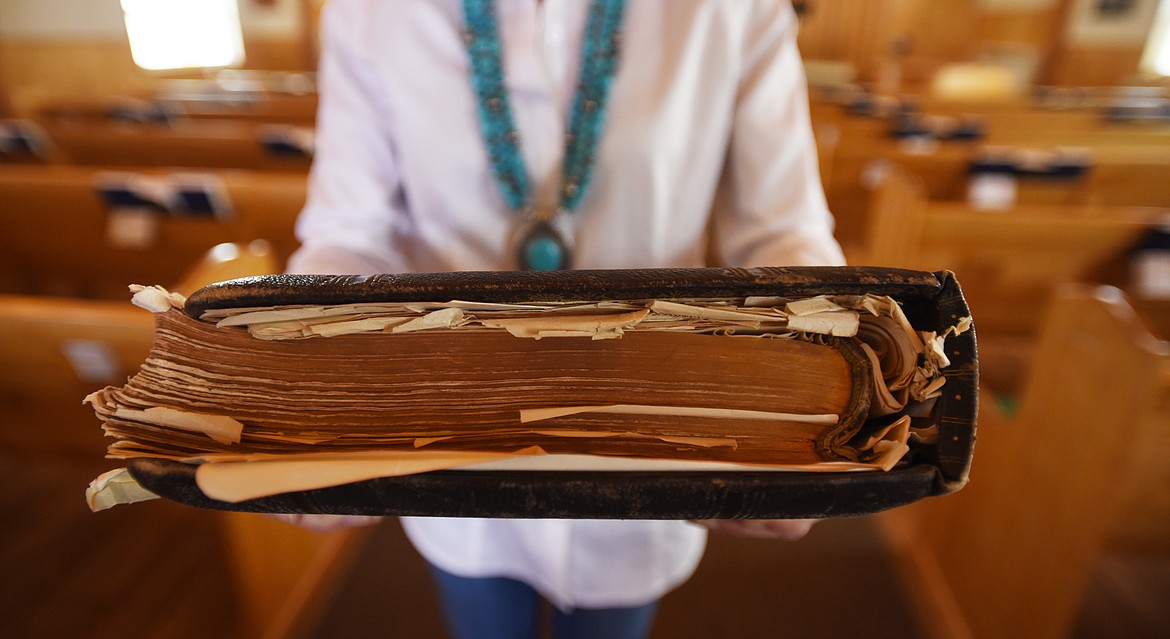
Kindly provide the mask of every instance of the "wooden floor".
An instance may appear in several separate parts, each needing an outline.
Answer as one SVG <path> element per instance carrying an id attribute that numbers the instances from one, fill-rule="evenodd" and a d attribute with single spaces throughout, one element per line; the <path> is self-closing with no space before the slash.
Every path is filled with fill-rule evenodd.
<path id="1" fill-rule="evenodd" d="M 1097 565 L 1071 639 L 1154 638 L 1170 637 L 1170 556 L 1162 555 L 1116 553 L 1105 556 Z"/>
<path id="2" fill-rule="evenodd" d="M 100 468 L 96 462 L 0 457 L 0 637 L 101 638 L 109 637 L 218 638 L 244 637 L 217 514 L 152 501 L 91 514 L 83 502 L 84 487 Z M 653 635 L 655 639 L 726 637 L 922 638 L 875 522 L 866 517 L 821 522 L 801 543 L 785 543 L 712 536 L 707 553 L 694 578 L 664 600 Z M 345 583 L 316 628 L 305 628 L 308 637 L 337 639 L 377 636 L 425 639 L 444 637 L 424 563 L 409 546 L 396 519 L 375 528 Z M 1146 555 L 1102 561 L 1073 638 L 1096 639 L 1170 636 L 1170 558 L 1155 560 Z"/>

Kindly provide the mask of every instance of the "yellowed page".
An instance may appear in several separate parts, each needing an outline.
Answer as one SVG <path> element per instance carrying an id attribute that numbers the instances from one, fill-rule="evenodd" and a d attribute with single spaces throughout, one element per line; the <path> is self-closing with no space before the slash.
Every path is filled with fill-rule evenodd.
<path id="1" fill-rule="evenodd" d="M 414 450 L 400 452 L 347 454 L 341 455 L 300 455 L 287 458 L 234 462 L 217 462 L 201 464 L 196 471 L 196 484 L 208 497 L 231 503 L 286 492 L 316 489 L 384 477 L 399 476 L 445 469 L 513 457 L 521 453 L 438 452 Z M 532 453 L 538 453 L 540 449 L 532 449 Z"/>

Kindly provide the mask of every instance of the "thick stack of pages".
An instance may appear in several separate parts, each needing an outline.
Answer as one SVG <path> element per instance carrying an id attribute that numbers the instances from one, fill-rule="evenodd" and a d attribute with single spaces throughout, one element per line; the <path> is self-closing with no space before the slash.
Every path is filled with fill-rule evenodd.
<path id="1" fill-rule="evenodd" d="M 157 313 L 156 344 L 140 371 L 124 387 L 103 389 L 87 398 L 104 422 L 112 457 L 130 460 L 130 472 L 114 471 L 96 481 L 89 494 L 94 508 L 160 495 L 195 505 L 242 510 L 446 515 L 635 517 L 792 516 L 870 512 L 959 487 L 965 481 L 974 427 L 974 339 L 961 295 L 949 274 L 850 268 L 675 269 L 546 273 L 458 273 L 360 277 L 280 276 L 230 281 L 198 291 L 188 300 L 154 287 L 136 287 L 135 302 Z M 864 500 L 883 481 L 893 492 Z"/>

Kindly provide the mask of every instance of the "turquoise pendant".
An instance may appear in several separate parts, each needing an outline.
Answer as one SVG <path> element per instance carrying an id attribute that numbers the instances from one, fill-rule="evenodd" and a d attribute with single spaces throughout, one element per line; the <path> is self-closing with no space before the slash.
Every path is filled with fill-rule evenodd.
<path id="1" fill-rule="evenodd" d="M 547 271 L 568 269 L 571 257 L 568 245 L 562 235 L 547 221 L 536 221 L 529 226 L 521 237 L 518 246 L 517 255 L 519 266 L 522 270 Z"/>

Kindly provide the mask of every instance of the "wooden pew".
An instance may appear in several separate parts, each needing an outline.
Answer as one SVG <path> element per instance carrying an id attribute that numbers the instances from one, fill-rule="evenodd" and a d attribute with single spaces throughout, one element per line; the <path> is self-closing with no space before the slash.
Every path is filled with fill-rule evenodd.
<path id="1" fill-rule="evenodd" d="M 889 174 L 876 191 L 867 222 L 864 260 L 866 264 L 937 270 L 954 270 L 966 293 L 978 328 L 986 332 L 1034 335 L 1056 284 L 1089 280 L 1098 266 L 1127 250 L 1147 227 L 1158 222 L 1165 212 L 1159 209 L 1099 206 L 1074 207 L 1048 204 L 1022 205 L 1003 212 L 976 211 L 961 202 L 931 202 L 920 179 L 895 170 Z"/>
<path id="2" fill-rule="evenodd" d="M 260 275 L 278 274 L 282 271 L 283 263 L 271 250 L 266 240 L 255 240 L 246 244 L 228 243 L 220 244 L 208 250 L 200 260 L 191 266 L 183 277 L 176 283 L 170 286 L 168 290 L 187 296 L 199 289 L 210 284 L 231 279 Z"/>
<path id="3" fill-rule="evenodd" d="M 0 166 L 14 164 L 41 164 L 61 159 L 59 152 L 54 148 L 42 126 L 32 119 L 6 118 L 0 117 Z"/>
<path id="4" fill-rule="evenodd" d="M 210 217 L 191 218 L 163 213 L 155 215 L 154 239 L 140 244 L 110 241 L 111 226 L 117 223 L 95 188 L 107 171 L 94 167 L 42 166 L 0 166 L 0 291 L 20 293 L 122 299 L 128 283 L 165 284 L 178 281 L 187 268 L 210 248 L 224 242 L 249 242 L 259 239 L 268 241 L 278 260 L 285 260 L 297 246 L 292 227 L 305 199 L 306 177 L 295 173 L 261 173 L 225 170 L 207 172 L 221 185 L 233 212 L 222 219 Z M 167 180 L 176 172 L 155 169 L 141 175 Z"/>
<path id="5" fill-rule="evenodd" d="M 245 100 L 233 99 L 230 94 L 223 94 L 175 91 L 157 93 L 153 99 L 184 117 L 199 119 L 225 119 L 272 123 L 281 123 L 309 126 L 315 125 L 318 100 L 316 93 L 295 94 L 266 92 L 247 96 Z"/>
<path id="6" fill-rule="evenodd" d="M 121 166 L 229 168 L 268 171 L 307 172 L 311 165 L 311 129 L 288 125 L 227 120 L 199 120 L 187 119 L 167 124 L 129 123 L 84 120 L 70 121 L 45 121 L 42 125 L 56 150 L 55 161 L 86 165 Z"/>
<path id="7" fill-rule="evenodd" d="M 1124 513 L 1131 485 L 1126 480 L 1140 443 L 1145 442 L 1154 398 L 1164 384 L 1170 347 L 1149 334 L 1116 288 L 1069 287 L 1057 295 L 1044 324 L 1036 359 L 1017 418 L 1006 418 L 986 408 L 980 413 L 978 442 L 969 485 L 956 494 L 887 513 L 880 518 L 906 572 L 906 584 L 920 608 L 922 624 L 931 638 L 1024 637 L 1054 639 L 1069 637 L 1094 566 L 1117 528 L 1125 528 Z M 1159 461 L 1164 473 L 1168 463 L 1163 456 Z"/>
<path id="8" fill-rule="evenodd" d="M 969 161 L 981 157 L 1002 161 L 1013 156 L 1023 158 L 1030 155 L 1043 160 L 1085 162 L 1080 174 L 1063 176 L 1027 175 L 1014 176 L 1015 200 L 1021 204 L 1114 205 L 1157 207 L 1170 207 L 1170 188 L 1165 179 L 1170 173 L 1170 140 L 1165 147 L 1108 145 L 1064 151 L 1054 147 L 1031 147 L 1021 146 L 999 147 L 988 145 L 974 149 Z M 931 199 L 946 200 L 968 200 L 968 181 L 963 166 L 953 170 L 957 178 L 947 182 L 931 182 L 929 190 Z M 924 167 L 902 162 L 903 167 L 929 180 L 928 174 Z"/>
<path id="9" fill-rule="evenodd" d="M 830 206 L 838 221 L 838 238 L 850 248 L 860 242 L 875 176 L 895 165 L 923 178 L 932 199 L 964 199 L 967 194 L 968 165 L 982 148 L 989 145 L 1043 150 L 1065 147 L 1085 149 L 1095 165 L 1081 179 L 1056 181 L 1028 179 L 1020 181 L 1018 198 L 1021 203 L 1048 202 L 1170 207 L 1170 190 L 1163 179 L 1170 167 L 1170 123 L 1108 122 L 1098 110 L 1058 110 L 1036 107 L 1026 103 L 1007 105 L 938 103 L 926 101 L 919 108 L 929 118 L 973 116 L 983 123 L 984 138 L 972 140 L 908 141 L 892 137 L 893 115 L 862 115 L 847 113 L 841 104 L 813 104 L 814 120 L 833 123 L 839 138 L 825 190 Z"/>
<path id="10" fill-rule="evenodd" d="M 0 353 L 0 442 L 6 458 L 17 458 L 28 474 L 49 482 L 65 461 L 71 472 L 62 475 L 63 481 L 75 481 L 77 467 L 92 468 L 93 475 L 119 464 L 102 459 L 106 448 L 99 421 L 82 400 L 86 395 L 109 384 L 123 384 L 147 356 L 153 340 L 153 315 L 128 302 L 0 295 L 0 334 L 6 342 Z M 298 528 L 254 514 L 218 513 L 213 528 L 221 553 L 231 558 L 233 582 L 214 585 L 219 588 L 235 590 L 235 607 L 229 611 L 208 611 L 214 615 L 239 615 L 240 635 L 276 639 L 306 636 L 329 603 L 369 530 L 362 529 L 319 532 Z M 185 291 L 228 278 L 273 273 L 279 266 L 269 254 L 252 252 L 248 246 L 235 246 L 231 251 L 218 246 L 198 261 L 172 290 Z M 127 555 L 119 570 L 158 573 L 177 570 L 184 558 L 184 539 L 177 539 L 165 557 Z M 29 521 L 17 517 L 10 526 L 38 526 L 54 537 L 71 540 L 76 534 L 52 528 L 57 519 Z M 159 512 L 171 512 L 173 505 L 148 503 L 120 507 Z M 119 531 L 117 537 L 130 540 L 152 533 L 149 529 Z M 141 611 L 106 609 L 94 614 L 131 617 Z M 74 510 L 81 503 L 84 483 L 76 484 L 77 501 L 67 507 Z M 97 592 L 107 584 L 94 583 L 87 586 Z M 133 521 L 153 521 L 148 513 Z M 9 485 L 17 493 L 29 488 Z M 100 519 L 108 513 L 90 515 Z"/>
<path id="11" fill-rule="evenodd" d="M 0 333 L 5 344 L 0 350 L 0 415 L 4 425 L 0 432 L 0 441 L 6 454 L 33 455 L 57 455 L 97 462 L 103 457 L 106 444 L 91 408 L 82 404 L 84 396 L 109 384 L 120 384 L 137 369 L 148 353 L 153 337 L 153 321 L 149 313 L 133 306 L 127 301 L 81 300 L 0 295 Z"/>
<path id="12" fill-rule="evenodd" d="M 35 110 L 38 119 L 54 123 L 75 122 L 107 123 L 119 121 L 137 121 L 146 122 L 162 117 L 172 120 L 197 119 L 229 120 L 314 126 L 317 106 L 317 94 L 296 95 L 217 92 L 196 90 L 185 92 L 161 92 L 141 97 L 129 96 L 98 100 L 70 101 L 59 100 L 42 105 Z"/>
<path id="13" fill-rule="evenodd" d="M 927 99 L 921 101 L 920 107 L 924 112 L 945 115 L 960 115 L 975 114 L 986 123 L 989 143 L 1027 144 L 1034 145 L 1061 145 L 1072 139 L 1082 145 L 1095 147 L 1100 145 L 1151 146 L 1164 146 L 1170 143 L 1170 121 L 1132 121 L 1116 120 L 1106 117 L 1106 104 L 1102 103 L 1080 108 L 1055 108 L 1038 105 L 1029 97 L 1015 103 L 996 104 L 992 103 L 968 104 Z"/>
<path id="14" fill-rule="evenodd" d="M 0 441 L 6 454 L 25 452 L 102 459 L 105 448 L 99 423 L 90 407 L 82 405 L 83 397 L 105 386 L 123 384 L 146 358 L 153 340 L 153 315 L 130 304 L 130 293 L 123 287 L 122 300 L 91 300 L 56 297 L 0 295 L 0 333 L 5 343 L 0 352 L 0 411 L 5 427 L 0 430 Z M 164 284 L 173 291 L 186 294 L 203 285 L 231 278 L 280 272 L 281 264 L 262 244 L 222 244 L 210 250 L 189 267 L 177 285 Z"/>
<path id="15" fill-rule="evenodd" d="M 830 173 L 831 179 L 826 185 L 826 196 L 837 223 L 837 236 L 847 250 L 847 255 L 864 241 L 864 235 L 874 187 L 887 173 L 896 168 L 920 177 L 930 192 L 955 192 L 965 188 L 967 177 L 967 167 L 976 147 L 975 142 L 959 141 L 941 143 L 929 153 L 922 152 L 919 148 L 890 138 L 883 134 L 877 137 L 851 137 L 845 128 L 837 144 Z"/>

